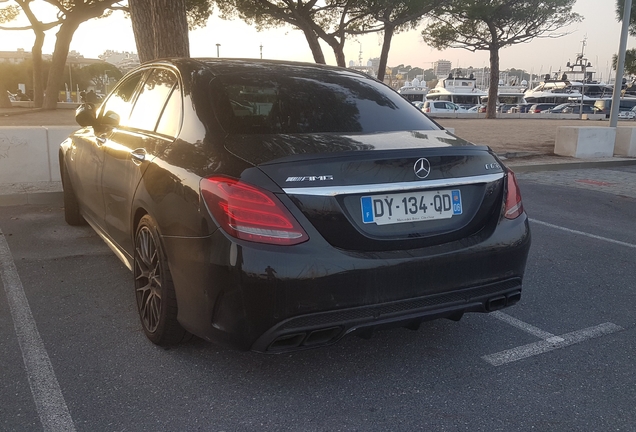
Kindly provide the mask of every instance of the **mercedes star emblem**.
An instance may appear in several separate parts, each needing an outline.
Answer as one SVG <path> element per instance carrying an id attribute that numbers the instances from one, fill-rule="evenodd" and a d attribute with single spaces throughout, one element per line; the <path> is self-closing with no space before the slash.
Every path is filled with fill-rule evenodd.
<path id="1" fill-rule="evenodd" d="M 415 162 L 414 166 L 414 170 L 415 174 L 418 178 L 423 179 L 427 177 L 430 173 L 431 168 L 430 166 L 430 162 L 425 158 L 420 158 Z"/>

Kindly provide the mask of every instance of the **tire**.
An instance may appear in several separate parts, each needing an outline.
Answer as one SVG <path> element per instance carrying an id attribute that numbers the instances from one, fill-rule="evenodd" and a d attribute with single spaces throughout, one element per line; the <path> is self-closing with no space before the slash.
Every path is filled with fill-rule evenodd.
<path id="1" fill-rule="evenodd" d="M 140 221 L 135 233 L 134 270 L 133 268 L 136 303 L 140 319 L 144 332 L 150 341 L 157 345 L 166 346 L 178 344 L 190 338 L 190 334 L 183 329 L 176 319 L 178 310 L 175 291 L 166 256 L 163 250 L 156 223 L 149 215 L 145 215 Z"/>
<path id="2" fill-rule="evenodd" d="M 78 201 L 71 183 L 71 181 L 66 168 L 62 168 L 64 212 L 64 215 L 66 223 L 72 226 L 76 226 L 85 225 L 86 223 L 80 212 L 79 202 Z"/>

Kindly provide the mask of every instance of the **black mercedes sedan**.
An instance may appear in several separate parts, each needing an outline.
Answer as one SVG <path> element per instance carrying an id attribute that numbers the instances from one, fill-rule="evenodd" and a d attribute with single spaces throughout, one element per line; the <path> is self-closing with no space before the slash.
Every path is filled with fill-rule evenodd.
<path id="1" fill-rule="evenodd" d="M 146 63 L 124 76 L 99 107 L 87 103 L 77 109 L 76 119 L 82 127 L 60 145 L 59 160 L 63 182 L 65 219 L 71 226 L 88 222 L 132 272 L 137 307 L 144 332 L 155 345 L 177 344 L 192 335 L 240 349 L 272 353 L 292 351 L 333 344 L 348 334 L 370 335 L 376 329 L 398 326 L 415 329 L 425 320 L 444 318 L 459 320 L 465 312 L 490 312 L 518 303 L 531 237 L 516 178 L 488 147 L 473 145 L 444 130 L 392 89 L 364 74 L 352 70 L 313 64 L 233 59 L 175 59 Z"/>

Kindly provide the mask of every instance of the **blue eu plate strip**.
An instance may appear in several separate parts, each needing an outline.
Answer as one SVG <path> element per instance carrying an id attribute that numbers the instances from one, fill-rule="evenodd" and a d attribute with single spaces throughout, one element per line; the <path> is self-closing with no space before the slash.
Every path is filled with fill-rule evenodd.
<path id="1" fill-rule="evenodd" d="M 370 223 L 374 222 L 374 218 L 372 204 L 372 198 L 370 197 L 362 197 L 361 200 L 362 210 L 363 222 L 366 223 Z"/>
<path id="2" fill-rule="evenodd" d="M 451 193 L 452 197 L 453 215 L 457 215 L 462 214 L 462 207 L 460 191 L 458 190 L 452 190 Z"/>

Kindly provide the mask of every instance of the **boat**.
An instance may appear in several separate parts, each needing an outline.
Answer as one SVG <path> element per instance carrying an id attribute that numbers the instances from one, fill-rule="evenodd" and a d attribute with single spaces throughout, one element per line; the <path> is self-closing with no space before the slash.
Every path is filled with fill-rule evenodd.
<path id="1" fill-rule="evenodd" d="M 425 99 L 433 101 L 439 100 L 452 102 L 462 107 L 468 108 L 481 104 L 481 98 L 487 95 L 487 93 L 477 88 L 476 81 L 472 73 L 467 77 L 461 76 L 461 72 L 457 72 L 454 76 L 452 72 L 447 78 L 439 80 L 436 86 L 428 92 Z"/>
<path id="2" fill-rule="evenodd" d="M 517 84 L 517 82 L 513 81 L 506 85 L 501 80 L 498 86 L 498 92 L 497 105 L 509 104 L 514 105 L 523 104 L 527 102 L 524 96 L 528 86 L 527 80 L 523 80 Z M 488 95 L 481 98 L 481 103 L 486 106 L 488 99 Z M 488 88 L 485 92 L 488 94 Z"/>
<path id="3" fill-rule="evenodd" d="M 405 83 L 398 91 L 403 97 L 412 102 L 424 101 L 424 99 L 428 92 L 426 85 L 421 82 L 415 77 L 411 82 L 407 81 Z"/>
<path id="4" fill-rule="evenodd" d="M 613 92 L 613 86 L 594 80 L 595 71 L 592 70 L 592 65 L 585 56 L 584 51 L 587 39 L 583 39 L 581 53 L 576 54 L 576 59 L 574 63 L 567 62 L 565 73 L 560 71 L 553 74 L 546 74 L 539 85 L 525 92 L 525 98 L 528 103 L 555 103 L 559 104 L 568 102 L 579 101 L 583 98 L 583 102 L 593 104 L 596 100 L 604 98 L 611 97 Z"/>

